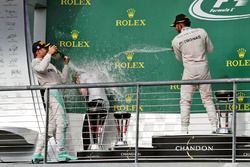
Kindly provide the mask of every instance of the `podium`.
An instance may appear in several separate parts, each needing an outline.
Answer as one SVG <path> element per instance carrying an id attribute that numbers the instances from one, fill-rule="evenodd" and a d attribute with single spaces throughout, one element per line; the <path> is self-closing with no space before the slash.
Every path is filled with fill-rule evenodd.
<path id="1" fill-rule="evenodd" d="M 180 159 L 197 160 L 205 158 L 206 159 L 216 160 L 223 159 L 232 159 L 232 134 L 217 134 L 215 135 L 184 135 L 162 136 L 152 136 L 152 143 L 153 147 L 164 150 L 161 154 L 168 155 L 170 159 L 171 156 Z M 236 159 L 249 159 L 250 147 L 249 142 L 250 136 L 236 136 Z"/>
<path id="2" fill-rule="evenodd" d="M 129 125 L 129 121 L 131 116 L 131 113 L 127 112 L 115 112 L 114 115 L 117 131 L 118 132 L 117 136 L 117 140 L 115 146 L 127 146 L 127 142 L 126 138 L 128 125 Z"/>
<path id="3" fill-rule="evenodd" d="M 218 162 L 225 161 L 232 162 L 232 134 L 215 134 L 213 135 L 174 135 L 156 136 L 152 136 L 152 147 L 138 147 L 138 155 L 139 161 L 144 162 L 150 162 L 175 161 L 185 161 L 192 162 L 211 161 Z M 135 157 L 135 147 L 125 146 L 127 147 L 114 147 L 114 149 L 107 150 L 93 151 L 82 151 L 77 153 L 78 160 L 91 160 L 95 159 L 108 161 L 113 162 L 115 158 L 115 162 L 133 161 Z M 236 159 L 239 160 L 250 161 L 250 136 L 236 136 Z"/>
<path id="4" fill-rule="evenodd" d="M 231 104 L 232 104 L 233 100 L 233 92 L 228 90 L 220 90 L 215 92 L 216 100 L 216 108 L 218 116 L 218 123 L 219 129 L 218 127 L 217 133 L 222 133 L 227 134 L 231 133 L 231 118 L 229 112 L 231 112 L 227 110 L 225 106 Z"/>

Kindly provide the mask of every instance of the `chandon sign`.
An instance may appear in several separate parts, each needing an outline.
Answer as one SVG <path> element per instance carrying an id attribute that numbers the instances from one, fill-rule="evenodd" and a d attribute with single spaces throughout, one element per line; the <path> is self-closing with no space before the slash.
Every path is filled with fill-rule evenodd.
<path id="1" fill-rule="evenodd" d="M 190 146 L 186 145 L 188 146 L 176 146 L 175 149 L 177 151 L 213 151 L 214 150 L 213 146 L 206 146 L 202 145 L 204 146 L 194 145 Z"/>

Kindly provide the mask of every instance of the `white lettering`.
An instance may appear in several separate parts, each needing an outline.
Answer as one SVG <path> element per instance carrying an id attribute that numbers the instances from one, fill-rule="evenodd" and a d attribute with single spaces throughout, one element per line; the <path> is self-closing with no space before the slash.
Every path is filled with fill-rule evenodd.
<path id="1" fill-rule="evenodd" d="M 228 0 L 227 0 L 217 0 L 217 1 L 213 7 L 216 8 L 221 8 L 219 7 L 223 4 L 221 3 L 228 2 Z"/>
<path id="2" fill-rule="evenodd" d="M 177 151 L 213 151 L 214 150 L 213 146 L 201 146 L 197 145 L 199 146 L 195 145 L 197 146 L 193 145 L 195 146 L 176 146 L 175 149 Z"/>
<path id="3" fill-rule="evenodd" d="M 212 9 L 211 8 L 210 13 L 221 12 L 230 12 L 231 9 L 227 8 L 223 9 Z"/>
<path id="4" fill-rule="evenodd" d="M 245 6 L 248 2 L 248 0 L 235 0 L 233 1 L 237 2 L 235 6 Z"/>

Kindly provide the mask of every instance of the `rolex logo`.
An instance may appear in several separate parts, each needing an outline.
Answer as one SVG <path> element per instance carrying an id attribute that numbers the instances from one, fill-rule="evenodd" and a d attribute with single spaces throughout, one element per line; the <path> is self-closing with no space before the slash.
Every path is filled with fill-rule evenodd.
<path id="1" fill-rule="evenodd" d="M 127 10 L 127 13 L 129 18 L 133 18 L 135 14 L 136 10 L 132 8 L 131 8 Z"/>
<path id="2" fill-rule="evenodd" d="M 115 62 L 115 65 L 114 63 L 116 70 L 117 68 L 120 69 L 143 69 L 145 68 L 145 64 L 144 62 L 140 62 L 132 61 L 134 57 L 134 53 L 132 52 L 126 52 L 125 54 L 127 61 L 123 62 L 119 61 Z"/>
<path id="3" fill-rule="evenodd" d="M 91 4 L 91 0 L 59 0 L 62 2 L 59 4 L 66 6 L 90 6 Z"/>
<path id="4" fill-rule="evenodd" d="M 127 96 L 126 94 L 124 100 L 122 99 L 119 100 L 123 103 L 127 103 L 126 104 L 116 105 L 114 105 L 114 111 L 121 111 L 134 112 L 138 109 L 137 108 L 140 110 L 138 111 L 143 111 L 143 106 L 139 105 L 139 109 L 138 106 L 130 103 L 133 101 L 131 94 L 127 94 Z"/>
<path id="5" fill-rule="evenodd" d="M 146 19 L 134 19 L 136 11 L 135 9 L 131 8 L 129 9 L 127 9 L 127 13 L 128 19 L 122 19 L 122 20 L 120 19 L 116 20 L 115 24 L 117 28 L 118 27 L 142 27 L 146 26 Z"/>
<path id="6" fill-rule="evenodd" d="M 75 30 L 73 30 L 71 31 L 71 35 L 74 41 L 75 40 L 77 39 L 79 35 L 79 31 Z"/>
<path id="7" fill-rule="evenodd" d="M 126 94 L 125 100 L 127 104 L 130 104 L 132 102 L 132 98 L 130 94 L 128 94 L 127 96 Z"/>
<path id="8" fill-rule="evenodd" d="M 134 53 L 132 52 L 128 52 L 126 55 L 128 61 L 132 61 L 133 57 L 134 57 Z"/>
<path id="9" fill-rule="evenodd" d="M 86 40 L 77 40 L 79 36 L 79 34 L 80 32 L 76 30 L 72 30 L 70 33 L 70 34 L 72 38 L 73 39 L 67 40 L 65 40 L 59 41 L 59 45 L 60 47 L 73 48 L 89 48 L 90 46 L 90 41 Z"/>
<path id="10" fill-rule="evenodd" d="M 237 50 L 239 57 L 240 58 L 244 58 L 245 57 L 246 49 L 242 48 L 241 48 Z"/>
<path id="11" fill-rule="evenodd" d="M 250 59 L 243 59 L 246 55 L 246 49 L 244 48 L 239 48 L 237 51 L 239 59 L 236 59 L 226 60 L 226 66 L 229 67 L 249 67 L 250 65 Z"/>
<path id="12" fill-rule="evenodd" d="M 238 93 L 237 94 L 237 99 L 238 103 L 242 103 L 244 101 L 245 97 L 245 93 L 241 92 L 240 92 Z"/>

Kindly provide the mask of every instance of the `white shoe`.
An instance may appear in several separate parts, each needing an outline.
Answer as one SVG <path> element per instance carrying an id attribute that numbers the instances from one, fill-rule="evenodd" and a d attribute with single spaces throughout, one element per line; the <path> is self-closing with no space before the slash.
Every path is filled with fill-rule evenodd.
<path id="1" fill-rule="evenodd" d="M 188 134 L 188 126 L 181 126 L 181 133 L 184 134 Z"/>

